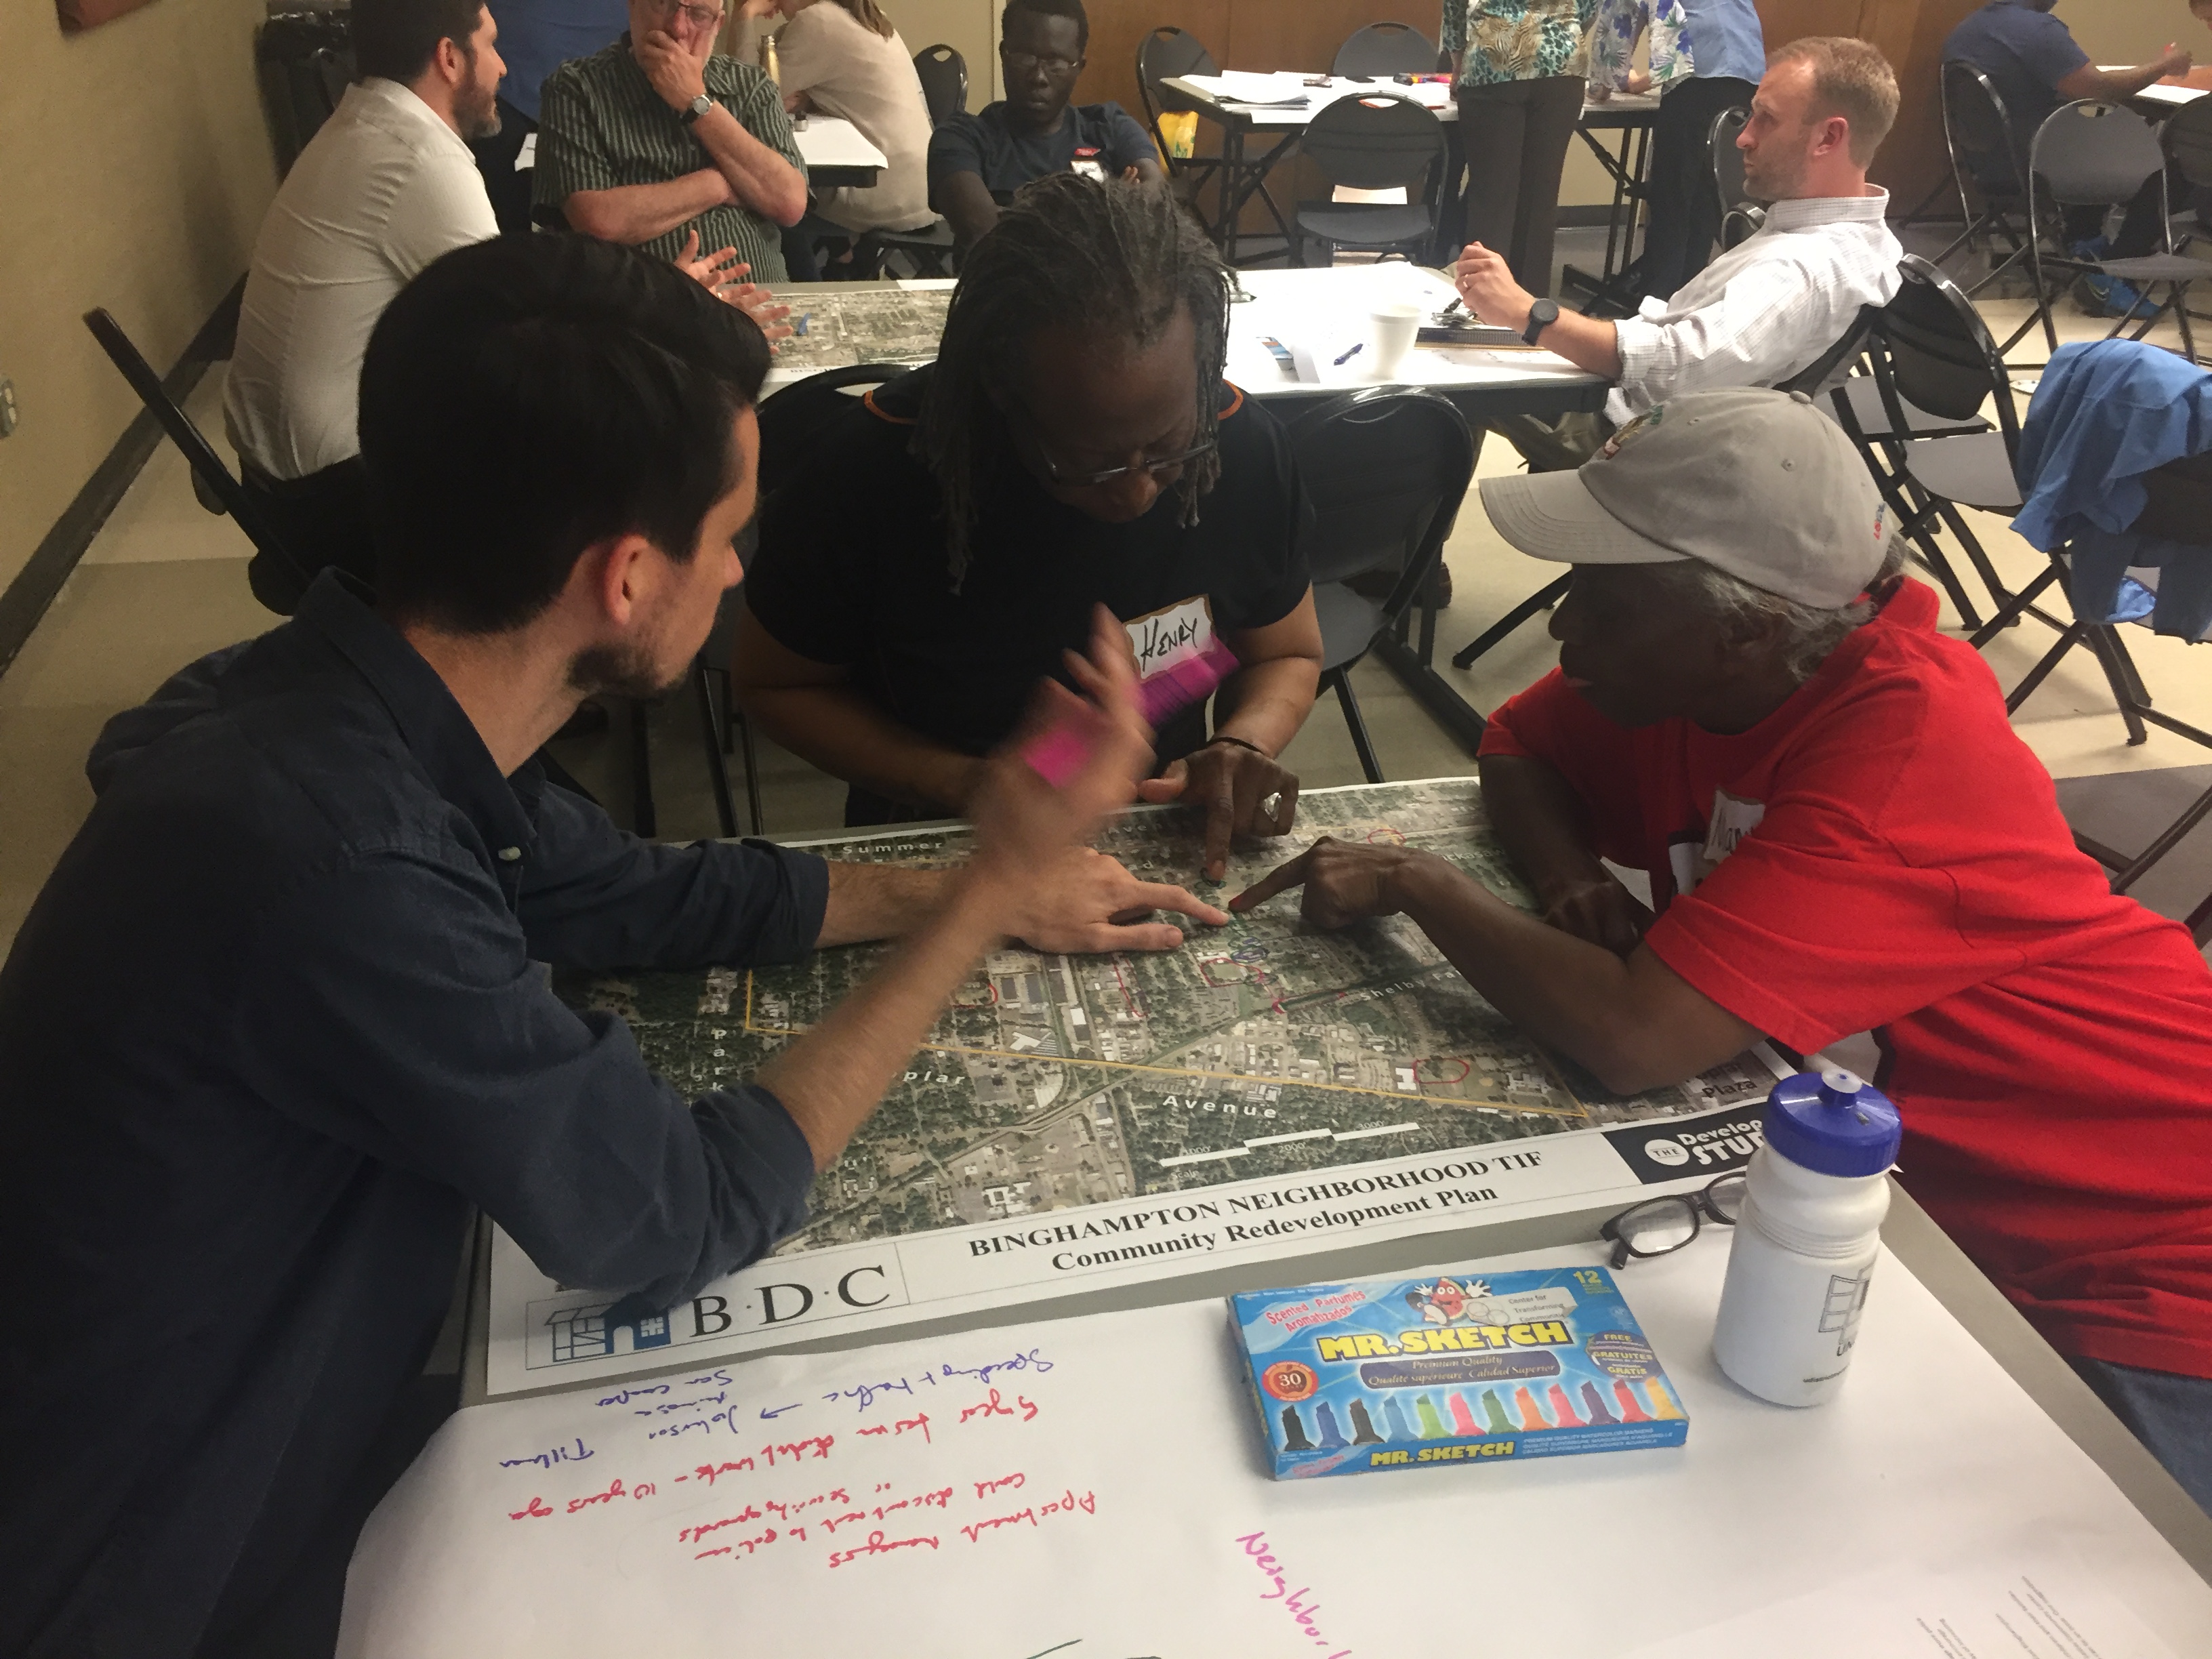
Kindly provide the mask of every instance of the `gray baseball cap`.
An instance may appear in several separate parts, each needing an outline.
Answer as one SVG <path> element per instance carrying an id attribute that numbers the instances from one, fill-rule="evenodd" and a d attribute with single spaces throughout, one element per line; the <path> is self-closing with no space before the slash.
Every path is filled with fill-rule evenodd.
<path id="1" fill-rule="evenodd" d="M 1802 392 L 1734 388 L 1684 395 L 1658 404 L 1620 428 L 1579 470 L 1484 479 L 1480 492 L 1491 521 L 1510 544 L 1538 558 L 1578 564 L 1636 564 L 1698 560 L 1761 589 L 1814 607 L 1840 608 L 1856 598 L 1880 571 L 1892 531 L 1885 504 L 1868 467 L 1847 436 Z"/>

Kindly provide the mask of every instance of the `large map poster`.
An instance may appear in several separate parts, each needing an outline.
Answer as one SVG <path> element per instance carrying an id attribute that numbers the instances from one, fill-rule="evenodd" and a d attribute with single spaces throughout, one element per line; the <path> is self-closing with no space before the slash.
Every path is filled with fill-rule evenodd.
<path id="1" fill-rule="evenodd" d="M 950 283 L 927 288 L 882 287 L 857 291 L 828 290 L 809 295 L 807 285 L 799 283 L 781 290 L 778 297 L 793 307 L 793 336 L 779 341 L 773 371 L 778 380 L 862 363 L 922 363 L 935 359 L 951 302 Z"/>
<path id="2" fill-rule="evenodd" d="M 551 1284 L 501 1235 L 493 1261 L 491 1393 L 801 1339 L 826 1320 L 884 1326 L 1188 1270 L 1243 1253 L 1279 1255 L 1484 1220 L 1637 1179 L 1592 1130 L 1761 1100 L 1778 1068 L 1750 1054 L 1683 1085 L 1626 1097 L 1518 1033 L 1401 917 L 1327 933 L 1302 924 L 1292 893 L 1216 931 L 1194 926 L 1179 951 L 1072 958 L 1008 948 L 986 960 L 844 1156 L 817 1182 L 810 1223 L 773 1256 L 678 1310 L 642 1310 Z M 629 975 L 564 984 L 564 995 L 628 1020 L 649 1063 L 692 1097 L 749 1073 L 874 969 L 881 946 L 827 950 L 793 969 Z M 1491 838 L 1472 779 L 1316 791 L 1300 798 L 1299 836 L 1236 857 L 1218 896 L 1237 891 L 1316 834 L 1426 848 L 1516 903 L 1528 898 Z M 1204 891 L 1188 815 L 1162 808 L 1133 812 L 1101 843 L 1140 876 Z M 928 866 L 959 857 L 963 834 L 933 829 L 820 844 L 837 858 Z"/>

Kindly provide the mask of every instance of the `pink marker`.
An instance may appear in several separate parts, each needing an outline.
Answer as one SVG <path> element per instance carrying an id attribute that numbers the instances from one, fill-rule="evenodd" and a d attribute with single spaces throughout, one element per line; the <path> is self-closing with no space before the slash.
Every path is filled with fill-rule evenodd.
<path id="1" fill-rule="evenodd" d="M 1139 706 L 1144 720 L 1157 731 L 1167 719 L 1208 696 L 1221 682 L 1242 666 L 1236 655 L 1218 639 L 1196 655 L 1147 676 L 1139 686 Z M 1054 726 L 1033 741 L 1024 752 L 1024 760 L 1054 787 L 1063 787 L 1078 775 L 1089 757 L 1089 747 L 1079 730 L 1071 723 Z"/>

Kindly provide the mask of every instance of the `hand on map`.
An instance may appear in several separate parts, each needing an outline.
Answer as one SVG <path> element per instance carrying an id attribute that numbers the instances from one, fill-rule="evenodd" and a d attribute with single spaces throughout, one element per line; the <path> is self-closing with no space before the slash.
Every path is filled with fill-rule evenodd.
<path id="1" fill-rule="evenodd" d="M 992 756 L 968 805 L 978 848 L 968 867 L 975 885 L 1000 900 L 1002 931 L 1012 935 L 1026 926 L 1057 927 L 1069 920 L 1070 853 L 1083 851 L 1103 822 L 1128 805 L 1151 761 L 1150 734 L 1138 708 L 1136 673 L 1125 629 L 1103 605 L 1094 607 L 1093 632 L 1088 657 L 1068 653 L 1068 666 L 1084 695 L 1080 697 L 1054 681 L 1042 682 L 1023 726 Z M 1034 770 L 1023 751 L 1050 728 L 1072 727 L 1086 754 L 1079 771 L 1057 788 Z M 1125 898 L 1111 908 L 1123 911 L 1145 900 Z M 1111 872 L 1101 872 L 1096 880 L 1109 885 Z"/>
<path id="2" fill-rule="evenodd" d="M 1217 927 L 1229 923 L 1228 915 L 1177 885 L 1140 881 L 1115 859 L 1087 848 L 1076 848 L 1060 857 L 1053 879 L 1038 884 L 1034 917 L 1012 928 L 1012 936 L 1036 950 L 1049 953 L 1102 953 L 1126 951 L 1158 951 L 1176 949 L 1183 943 L 1184 933 L 1170 922 L 1149 919 L 1157 910 L 1176 913 Z"/>
<path id="3" fill-rule="evenodd" d="M 1402 846 L 1354 844 L 1323 835 L 1305 851 L 1231 900 L 1228 908 L 1236 914 L 1249 911 L 1282 891 L 1302 885 L 1301 915 L 1306 921 L 1332 930 L 1365 918 L 1396 914 L 1402 907 L 1395 879 L 1409 864 L 1431 856 Z"/>
<path id="4" fill-rule="evenodd" d="M 665 30 L 653 29 L 633 41 L 632 54 L 656 94 L 674 111 L 681 112 L 704 93 L 704 64 L 714 48 L 715 31 L 702 30 L 696 51 L 688 50 Z"/>
<path id="5" fill-rule="evenodd" d="M 1298 779 L 1268 757 L 1237 744 L 1217 742 L 1167 767 L 1159 778 L 1146 780 L 1138 786 L 1139 798 L 1152 804 L 1180 800 L 1206 812 L 1204 872 L 1209 880 L 1223 879 L 1233 836 L 1276 836 L 1288 832 L 1295 823 Z"/>
<path id="6" fill-rule="evenodd" d="M 678 268 L 717 297 L 744 311 L 761 328 L 774 351 L 774 342 L 793 333 L 790 325 L 781 320 L 790 315 L 791 307 L 776 303 L 771 290 L 743 279 L 750 274 L 750 264 L 737 263 L 734 247 L 725 247 L 710 255 L 699 255 L 699 234 L 696 229 L 688 234 L 686 244 L 674 262 Z"/>

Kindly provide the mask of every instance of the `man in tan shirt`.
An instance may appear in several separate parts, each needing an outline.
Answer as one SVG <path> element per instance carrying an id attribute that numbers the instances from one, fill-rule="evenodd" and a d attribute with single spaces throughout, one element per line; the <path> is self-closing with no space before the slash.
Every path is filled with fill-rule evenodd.
<path id="1" fill-rule="evenodd" d="M 812 210 L 823 218 L 853 231 L 918 229 L 932 222 L 925 162 L 932 130 L 926 100 L 908 46 L 874 0 L 750 0 L 744 15 L 787 18 L 776 37 L 784 104 L 795 118 L 812 112 L 848 120 L 886 156 L 887 165 L 872 187 L 838 187 L 816 198 Z"/>

